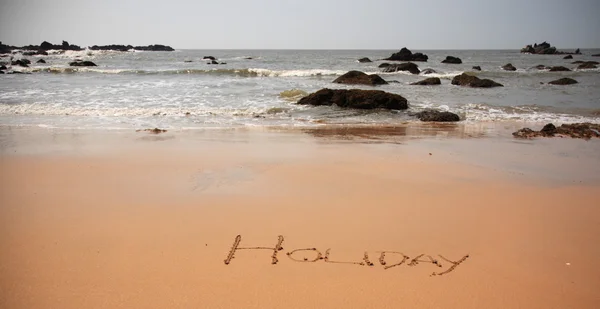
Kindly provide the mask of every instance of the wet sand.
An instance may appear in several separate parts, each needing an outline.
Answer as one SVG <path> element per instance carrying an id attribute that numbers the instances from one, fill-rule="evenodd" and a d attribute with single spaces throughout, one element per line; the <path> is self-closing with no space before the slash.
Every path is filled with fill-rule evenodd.
<path id="1" fill-rule="evenodd" d="M 484 308 L 595 308 L 600 298 L 600 269 L 596 264 L 600 251 L 600 209 L 597 204 L 600 185 L 600 142 L 562 139 L 514 140 L 483 129 L 453 127 L 449 129 L 385 128 L 383 133 L 363 128 L 343 128 L 312 130 L 222 130 L 191 132 L 169 132 L 157 135 L 140 132 L 105 132 L 1 127 L 0 136 L 0 308 Z M 242 235 L 238 247 L 263 247 L 272 249 L 241 249 L 225 264 L 238 235 Z M 272 256 L 280 234 L 284 237 L 274 265 Z"/>

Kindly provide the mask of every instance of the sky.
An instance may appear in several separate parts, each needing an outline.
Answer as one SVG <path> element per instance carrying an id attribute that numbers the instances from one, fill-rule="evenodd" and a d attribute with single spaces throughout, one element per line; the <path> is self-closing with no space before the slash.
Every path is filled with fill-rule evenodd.
<path id="1" fill-rule="evenodd" d="M 154 44 L 165 44 L 177 49 L 397 49 L 404 47 L 411 49 L 518 49 L 528 44 L 546 41 L 560 49 L 581 48 L 600 48 L 600 0 L 451 0 L 406 1 L 402 0 L 223 0 L 213 1 L 191 0 L 0 0 L 0 40 L 5 44 L 20 46 L 40 43 L 45 40 L 58 45 L 64 40 L 82 46 L 117 44 L 145 45 Z"/>

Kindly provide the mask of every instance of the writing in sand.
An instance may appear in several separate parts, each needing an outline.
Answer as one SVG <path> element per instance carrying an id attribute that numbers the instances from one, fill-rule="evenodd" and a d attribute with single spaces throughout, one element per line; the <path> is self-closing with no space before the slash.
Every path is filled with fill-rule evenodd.
<path id="1" fill-rule="evenodd" d="M 314 263 L 322 260 L 326 263 L 351 264 L 362 266 L 375 266 L 375 263 L 371 262 L 368 252 L 364 252 L 361 262 L 341 261 L 334 261 L 330 259 L 330 248 L 326 250 L 324 255 L 316 248 L 302 248 L 300 249 L 295 249 L 286 253 L 287 257 L 295 262 Z M 424 254 L 420 254 L 411 259 L 411 258 L 403 253 L 394 251 L 376 251 L 379 255 L 378 262 L 385 270 L 402 265 L 412 266 L 416 266 L 420 263 L 427 263 L 440 268 L 445 269 L 440 261 L 429 255 Z M 280 235 L 274 247 L 240 247 L 241 239 L 241 235 L 237 235 L 231 248 L 224 262 L 227 266 L 230 264 L 235 255 L 238 250 L 269 250 L 273 252 L 271 256 L 271 263 L 276 265 L 279 261 L 278 256 L 278 252 L 283 250 L 282 244 L 285 238 Z M 453 271 L 470 256 L 467 254 L 455 262 L 441 255 L 438 255 L 441 259 L 449 264 L 448 268 L 439 272 L 433 272 L 430 276 L 439 276 L 447 274 Z M 392 255 L 396 257 L 394 264 L 389 264 L 386 255 Z M 301 252 L 305 254 L 300 257 Z M 306 257 L 307 254 L 312 257 Z"/>

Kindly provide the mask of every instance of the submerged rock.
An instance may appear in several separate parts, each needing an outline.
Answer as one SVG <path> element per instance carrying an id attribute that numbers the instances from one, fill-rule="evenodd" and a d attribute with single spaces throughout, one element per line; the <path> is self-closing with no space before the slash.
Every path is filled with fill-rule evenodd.
<path id="1" fill-rule="evenodd" d="M 479 79 L 478 77 L 466 74 L 467 73 L 462 73 L 462 74 L 455 76 L 452 81 L 452 85 L 467 86 L 469 87 L 482 88 L 503 87 L 503 85 L 491 80 L 487 79 Z"/>
<path id="2" fill-rule="evenodd" d="M 457 64 L 461 64 L 462 62 L 462 60 L 460 58 L 451 56 L 447 56 L 445 60 L 442 61 L 442 63 Z"/>
<path id="3" fill-rule="evenodd" d="M 408 63 L 392 64 L 387 65 L 389 66 L 384 67 L 383 72 L 388 72 L 386 73 L 401 71 L 408 71 L 413 74 L 419 74 L 420 72 L 417 65 L 411 62 L 406 62 Z"/>
<path id="4" fill-rule="evenodd" d="M 365 57 L 363 58 L 358 59 L 358 62 L 363 63 L 368 63 L 372 62 L 369 58 Z"/>
<path id="5" fill-rule="evenodd" d="M 507 64 L 503 66 L 502 65 L 502 69 L 506 70 L 507 71 L 516 71 L 517 69 L 510 63 Z"/>
<path id="6" fill-rule="evenodd" d="M 481 67 L 479 66 L 473 66 L 472 69 L 474 70 L 481 71 Z"/>
<path id="7" fill-rule="evenodd" d="M 398 52 L 393 54 L 388 58 L 387 58 L 383 60 L 402 61 L 420 61 L 425 62 L 428 60 L 428 56 L 421 53 L 417 53 L 413 54 L 410 50 L 404 47 Z"/>
<path id="8" fill-rule="evenodd" d="M 445 112 L 434 110 L 427 110 L 413 114 L 422 121 L 429 122 L 455 122 L 460 121 L 460 117 L 456 114 L 451 112 L 443 111 Z"/>
<path id="9" fill-rule="evenodd" d="M 430 68 L 427 68 L 420 72 L 420 74 L 425 75 L 436 73 L 438 72 Z"/>
<path id="10" fill-rule="evenodd" d="M 389 84 L 385 80 L 378 75 L 374 74 L 369 75 L 365 73 L 358 71 L 350 71 L 337 78 L 333 81 L 334 83 L 347 84 L 358 84 L 375 86 L 378 85 Z"/>
<path id="11" fill-rule="evenodd" d="M 427 78 L 427 79 L 412 83 L 409 85 L 439 85 L 441 84 L 441 80 L 440 79 L 436 77 L 431 77 L 433 78 Z"/>
<path id="12" fill-rule="evenodd" d="M 140 130 L 136 130 L 136 132 L 142 132 L 140 131 L 148 132 L 154 134 L 158 134 L 167 132 L 167 130 L 163 129 L 155 128 L 153 129 L 148 129 Z"/>
<path id="13" fill-rule="evenodd" d="M 567 85 L 579 83 L 575 80 L 570 78 L 563 78 L 549 82 L 549 84 L 556 85 Z"/>
<path id="14" fill-rule="evenodd" d="M 36 63 L 40 63 L 44 64 L 47 62 L 43 59 L 38 59 L 40 60 L 36 61 Z"/>
<path id="15" fill-rule="evenodd" d="M 594 54 L 590 56 L 596 57 L 600 57 L 600 54 Z"/>
<path id="16" fill-rule="evenodd" d="M 538 65 L 532 68 L 534 68 L 539 70 L 543 70 L 550 69 L 544 65 Z"/>
<path id="17" fill-rule="evenodd" d="M 553 67 L 552 67 L 548 70 L 551 72 L 567 71 L 571 71 L 571 70 L 565 67 L 561 66 L 555 66 Z"/>
<path id="18" fill-rule="evenodd" d="M 564 59 L 573 59 L 572 55 L 568 55 L 564 57 L 562 58 Z"/>
<path id="19" fill-rule="evenodd" d="M 581 64 L 576 68 L 578 69 L 595 69 L 597 68 L 596 64 L 598 63 L 591 61 L 593 62 L 585 62 Z"/>
<path id="20" fill-rule="evenodd" d="M 10 62 L 12 63 L 10 64 L 15 65 L 23 67 L 29 67 L 30 61 L 26 59 L 20 59 L 18 60 Z"/>
<path id="21" fill-rule="evenodd" d="M 96 64 L 90 61 L 84 61 L 79 60 L 69 63 L 70 66 L 78 66 L 82 67 L 89 66 L 97 66 Z"/>
<path id="22" fill-rule="evenodd" d="M 551 122 L 543 127 L 540 131 L 535 131 L 529 128 L 523 128 L 511 134 L 518 138 L 548 137 L 561 136 L 569 136 L 573 138 L 580 138 L 589 139 L 593 137 L 600 138 L 600 124 L 582 123 L 568 124 L 564 124 L 559 127 L 554 126 Z"/>
<path id="23" fill-rule="evenodd" d="M 584 63 L 597 65 L 600 64 L 599 62 L 595 61 L 575 61 L 571 63 L 574 64 L 584 64 Z"/>
<path id="24" fill-rule="evenodd" d="M 408 103 L 406 99 L 399 95 L 378 90 L 367 90 L 353 89 L 349 90 L 343 89 L 338 89 L 334 90 L 326 88 L 309 95 L 299 100 L 296 104 L 305 105 L 311 105 L 318 106 L 322 105 L 329 106 L 334 104 L 340 107 L 346 108 L 367 109 L 379 109 L 377 108 L 400 110 L 408 108 Z"/>

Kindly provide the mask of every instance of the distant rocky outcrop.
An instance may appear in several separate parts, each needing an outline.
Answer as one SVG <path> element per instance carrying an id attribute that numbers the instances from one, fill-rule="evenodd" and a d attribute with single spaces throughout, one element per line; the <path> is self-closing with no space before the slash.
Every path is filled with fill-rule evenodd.
<path id="1" fill-rule="evenodd" d="M 442 63 L 455 64 L 461 64 L 462 62 L 462 60 L 460 58 L 451 56 L 447 56 L 445 60 L 442 61 Z"/>
<path id="2" fill-rule="evenodd" d="M 420 72 L 417 65 L 411 62 L 407 62 L 407 63 L 394 64 L 390 64 L 384 67 L 382 71 L 388 73 L 400 71 L 407 71 L 413 74 L 419 74 Z"/>
<path id="3" fill-rule="evenodd" d="M 94 62 L 88 61 L 76 60 L 78 61 L 70 62 L 69 65 L 72 66 L 82 67 L 93 66 L 97 66 Z"/>
<path id="4" fill-rule="evenodd" d="M 358 71 L 350 71 L 335 79 L 332 83 L 349 84 L 358 84 L 374 86 L 378 85 L 389 84 L 385 80 L 378 75 L 374 74 L 369 75 L 365 73 Z"/>
<path id="5" fill-rule="evenodd" d="M 436 77 L 431 77 L 433 78 L 429 78 L 416 82 L 409 84 L 411 85 L 439 85 L 441 84 L 441 80 L 440 79 Z"/>
<path id="6" fill-rule="evenodd" d="M 462 73 L 462 74 L 455 76 L 452 81 L 452 85 L 466 86 L 469 87 L 482 88 L 503 87 L 503 85 L 489 79 L 479 79 L 478 77 L 466 74 L 467 73 Z"/>
<path id="7" fill-rule="evenodd" d="M 479 66 L 473 66 L 472 69 L 474 70 L 481 71 L 481 67 Z"/>
<path id="8" fill-rule="evenodd" d="M 369 58 L 365 57 L 363 58 L 358 59 L 358 62 L 363 63 L 368 63 L 372 62 Z"/>
<path id="9" fill-rule="evenodd" d="M 510 71 L 516 71 L 517 69 L 510 63 L 507 64 L 503 66 L 502 67 L 503 70 Z"/>
<path id="10" fill-rule="evenodd" d="M 444 111 L 430 110 L 424 110 L 426 111 L 419 112 L 411 115 L 418 117 L 421 121 L 428 122 L 455 122 L 460 121 L 460 117 L 456 114 L 451 112 Z"/>
<path id="11" fill-rule="evenodd" d="M 544 41 L 544 42 L 540 44 L 528 45 L 525 47 L 521 49 L 521 53 L 540 54 L 580 54 L 580 50 L 578 49 L 574 52 L 573 53 L 567 52 L 562 52 L 557 50 L 556 47 L 551 46 L 550 44 Z"/>
<path id="12" fill-rule="evenodd" d="M 305 105 L 324 106 L 336 105 L 345 108 L 368 109 L 385 109 L 402 110 L 408 108 L 408 103 L 406 99 L 400 95 L 377 90 L 367 90 L 353 89 L 349 90 L 343 89 L 336 89 L 336 90 L 325 88 L 300 99 L 296 104 Z"/>
<path id="13" fill-rule="evenodd" d="M 146 51 L 175 51 L 172 47 L 164 45 L 159 44 L 144 46 L 121 45 L 115 44 L 105 45 L 101 46 L 95 45 L 88 49 L 95 50 L 101 50 L 120 51 L 124 52 L 129 50 Z"/>
<path id="14" fill-rule="evenodd" d="M 425 62 L 428 60 L 428 56 L 421 53 L 417 53 L 413 54 L 410 50 L 404 47 L 398 52 L 393 54 L 388 58 L 387 58 L 383 60 L 400 61 L 418 61 Z"/>
<path id="15" fill-rule="evenodd" d="M 567 71 L 571 71 L 571 70 L 563 66 L 554 66 L 549 69 L 550 72 L 558 72 Z"/>
<path id="16" fill-rule="evenodd" d="M 570 78 L 563 78 L 549 82 L 549 84 L 556 85 L 569 85 L 579 83 L 575 80 Z"/>
<path id="17" fill-rule="evenodd" d="M 529 128 L 524 128 L 512 133 L 513 136 L 519 138 L 548 137 L 561 136 L 566 136 L 574 138 L 578 138 L 589 139 L 593 137 L 600 138 L 600 124 L 584 123 L 564 124 L 558 127 L 550 123 L 543 127 L 540 131 L 535 131 Z"/>

